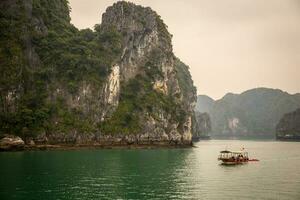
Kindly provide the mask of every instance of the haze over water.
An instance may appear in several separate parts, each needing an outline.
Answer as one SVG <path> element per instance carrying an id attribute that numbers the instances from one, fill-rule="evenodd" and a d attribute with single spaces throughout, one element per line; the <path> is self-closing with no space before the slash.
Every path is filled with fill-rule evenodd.
<path id="1" fill-rule="evenodd" d="M 59 151 L 15 152 L 0 153 L 1 168 L 0 173 L 0 199 L 126 199 L 282 199 L 300 199 L 300 143 L 292 142 L 258 141 L 220 140 L 209 141 L 196 143 L 197 148 L 179 149 L 127 149 Z M 251 158 L 259 158 L 260 162 L 249 163 L 244 165 L 227 167 L 218 164 L 217 158 L 219 151 L 226 148 L 236 150 L 244 146 L 249 153 Z"/>

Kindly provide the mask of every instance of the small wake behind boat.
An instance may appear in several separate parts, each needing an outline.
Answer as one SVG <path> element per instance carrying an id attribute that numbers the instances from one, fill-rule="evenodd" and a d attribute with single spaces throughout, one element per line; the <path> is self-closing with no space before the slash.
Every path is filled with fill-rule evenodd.
<path id="1" fill-rule="evenodd" d="M 244 164 L 249 162 L 250 161 L 260 161 L 257 159 L 249 159 L 248 154 L 248 152 L 242 151 L 233 151 L 223 150 L 225 151 L 221 151 L 219 156 L 218 159 L 218 160 L 222 161 L 222 164 L 225 165 L 231 165 Z"/>

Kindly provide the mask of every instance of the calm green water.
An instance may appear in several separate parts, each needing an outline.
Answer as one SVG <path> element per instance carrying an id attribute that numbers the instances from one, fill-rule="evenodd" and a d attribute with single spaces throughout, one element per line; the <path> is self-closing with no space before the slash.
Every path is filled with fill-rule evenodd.
<path id="1" fill-rule="evenodd" d="M 11 199 L 89 199 L 281 199 L 300 199 L 300 143 L 267 141 L 239 141 L 213 140 L 197 143 L 198 148 L 184 149 L 124 150 L 86 150 L 35 152 L 20 152 L 0 153 L 0 200 Z M 258 158 L 261 162 L 251 163 L 240 166 L 227 167 L 218 164 L 217 160 L 218 152 L 226 147 L 238 150 L 243 146 L 248 150 L 251 157 Z"/>

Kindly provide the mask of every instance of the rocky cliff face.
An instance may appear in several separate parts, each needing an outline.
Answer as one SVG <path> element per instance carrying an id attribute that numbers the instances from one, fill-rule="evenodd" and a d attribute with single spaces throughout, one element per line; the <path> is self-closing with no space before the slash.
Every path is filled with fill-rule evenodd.
<path id="1" fill-rule="evenodd" d="M 195 122 L 193 124 L 193 135 L 196 136 L 208 136 L 211 131 L 211 123 L 210 116 L 206 113 L 195 112 Z"/>
<path id="2" fill-rule="evenodd" d="M 6 11 L 2 13 L 1 34 L 1 55 L 5 73 L 9 75 L 1 77 L 4 82 L 1 92 L 1 133 L 20 135 L 24 138 L 32 138 L 38 143 L 70 143 L 85 144 L 89 143 L 112 144 L 189 144 L 191 140 L 192 117 L 196 98 L 196 91 L 187 66 L 174 56 L 172 51 L 171 36 L 159 15 L 151 9 L 126 2 L 119 2 L 108 8 L 102 17 L 102 24 L 96 25 L 94 31 L 88 29 L 80 31 L 70 24 L 69 9 L 66 0 L 24 1 L 7 0 L 0 2 L 0 9 Z"/>
<path id="3" fill-rule="evenodd" d="M 286 114 L 282 117 L 277 125 L 276 129 L 276 133 L 277 137 L 285 138 L 283 137 L 289 138 L 298 137 L 299 140 L 300 138 L 300 108 L 292 112 Z"/>
<path id="4" fill-rule="evenodd" d="M 125 127 L 127 132 L 135 132 L 139 135 L 137 141 L 147 142 L 147 140 L 180 143 L 188 143 L 191 139 L 191 119 L 195 98 L 195 90 L 192 82 L 183 82 L 189 85 L 192 94 L 184 98 L 184 92 L 191 92 L 180 84 L 180 73 L 185 73 L 189 74 L 188 70 L 183 72 L 177 70 L 177 67 L 181 69 L 187 66 L 178 66 L 178 59 L 172 54 L 171 36 L 168 32 L 166 26 L 157 14 L 149 8 L 138 6 L 131 3 L 119 2 L 109 7 L 103 15 L 100 28 L 100 32 L 106 32 L 110 30 L 115 30 L 121 33 L 121 53 L 120 58 L 115 61 L 120 67 L 120 82 L 123 86 L 120 92 L 115 92 L 120 95 L 120 99 L 116 98 L 115 105 L 117 110 L 104 121 L 104 131 L 111 132 L 123 132 L 124 130 L 119 123 L 115 121 L 116 115 L 127 115 L 126 111 L 119 110 L 121 106 L 128 111 L 133 113 L 133 118 L 131 126 Z M 138 110 L 130 108 L 132 106 L 138 106 Z M 105 128 L 112 125 L 114 129 Z M 171 108 L 172 105 L 177 108 Z M 132 96 L 128 94 L 132 92 Z"/>

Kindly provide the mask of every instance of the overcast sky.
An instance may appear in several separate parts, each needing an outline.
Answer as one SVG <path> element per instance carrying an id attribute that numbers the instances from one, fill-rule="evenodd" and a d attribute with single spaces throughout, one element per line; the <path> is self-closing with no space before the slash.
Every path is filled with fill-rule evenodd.
<path id="1" fill-rule="evenodd" d="M 300 92 L 300 0 L 132 0 L 132 2 L 145 6 L 149 6 L 160 15 L 169 28 L 169 32 L 173 35 L 173 41 L 174 53 L 184 62 L 190 66 L 191 73 L 199 94 L 205 94 L 215 99 L 219 99 L 228 92 L 239 93 L 252 88 L 261 87 L 279 88 L 290 93 Z M 97 23 L 101 23 L 101 16 L 105 9 L 117 1 L 111 0 L 69 0 L 72 10 L 71 14 L 72 22 L 78 28 L 91 28 Z"/>

